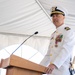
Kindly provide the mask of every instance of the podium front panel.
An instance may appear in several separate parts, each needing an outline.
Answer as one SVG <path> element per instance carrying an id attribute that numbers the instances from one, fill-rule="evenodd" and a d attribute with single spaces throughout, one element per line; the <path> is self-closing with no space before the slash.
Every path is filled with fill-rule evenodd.
<path id="1" fill-rule="evenodd" d="M 16 67 L 10 67 L 12 68 L 8 68 L 6 74 L 7 75 L 42 75 L 42 73 L 40 72 L 29 70 Z"/>

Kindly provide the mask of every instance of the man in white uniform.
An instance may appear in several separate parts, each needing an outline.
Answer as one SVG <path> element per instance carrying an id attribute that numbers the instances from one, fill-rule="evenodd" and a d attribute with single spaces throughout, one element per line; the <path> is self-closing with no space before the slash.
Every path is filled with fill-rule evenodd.
<path id="1" fill-rule="evenodd" d="M 52 21 L 55 26 L 56 26 L 56 30 L 52 35 L 50 41 L 50 43 L 48 51 L 46 55 L 41 63 L 42 65 L 47 66 L 47 67 L 46 71 L 47 75 L 70 75 L 69 69 L 71 56 L 72 55 L 72 51 L 75 44 L 75 34 L 71 28 L 67 25 L 64 24 L 64 20 L 66 15 L 66 11 L 65 13 L 66 10 L 63 8 L 55 6 L 56 7 L 52 7 L 52 10 L 50 16 L 52 17 Z"/>

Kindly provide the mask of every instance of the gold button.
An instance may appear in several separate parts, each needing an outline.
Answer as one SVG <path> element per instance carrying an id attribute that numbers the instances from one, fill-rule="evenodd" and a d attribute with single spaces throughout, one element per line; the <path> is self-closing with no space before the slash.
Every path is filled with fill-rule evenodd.
<path id="1" fill-rule="evenodd" d="M 50 47 L 53 48 L 53 46 Z"/>
<path id="2" fill-rule="evenodd" d="M 53 40 L 55 40 L 54 37 Z"/>
<path id="3" fill-rule="evenodd" d="M 53 64 L 51 61 L 50 64 Z"/>
<path id="4" fill-rule="evenodd" d="M 56 33 L 58 33 L 57 31 Z"/>
<path id="5" fill-rule="evenodd" d="M 52 56 L 52 54 L 49 55 Z"/>

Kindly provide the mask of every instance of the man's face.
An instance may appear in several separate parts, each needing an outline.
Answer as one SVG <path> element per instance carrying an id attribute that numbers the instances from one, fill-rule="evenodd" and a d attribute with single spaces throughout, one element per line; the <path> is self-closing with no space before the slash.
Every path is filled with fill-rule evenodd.
<path id="1" fill-rule="evenodd" d="M 57 27 L 61 26 L 64 22 L 64 18 L 66 17 L 61 14 L 53 14 L 52 17 L 53 24 Z"/>

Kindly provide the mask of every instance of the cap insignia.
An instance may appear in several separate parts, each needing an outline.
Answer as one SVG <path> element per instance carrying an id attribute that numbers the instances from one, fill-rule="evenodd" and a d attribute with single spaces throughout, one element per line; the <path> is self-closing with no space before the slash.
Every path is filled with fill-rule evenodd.
<path id="1" fill-rule="evenodd" d="M 52 11 L 56 11 L 54 10 L 58 7 L 52 7 Z"/>

